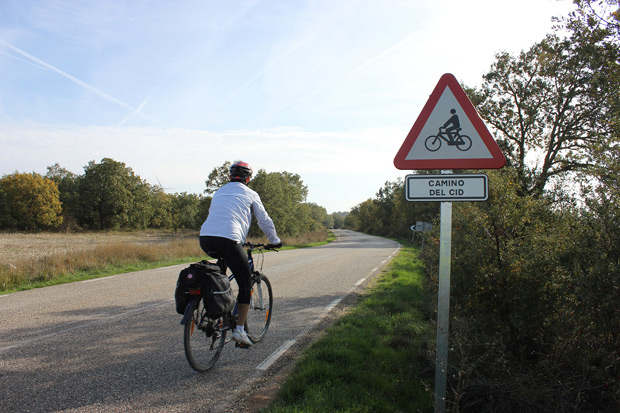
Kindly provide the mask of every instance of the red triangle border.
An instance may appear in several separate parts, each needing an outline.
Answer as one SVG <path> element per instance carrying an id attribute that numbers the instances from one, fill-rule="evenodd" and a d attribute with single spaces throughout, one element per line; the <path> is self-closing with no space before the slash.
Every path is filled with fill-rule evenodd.
<path id="1" fill-rule="evenodd" d="M 506 159 L 478 113 L 455 77 L 449 73 L 445 73 L 440 79 L 395 157 L 394 164 L 397 169 L 407 170 L 426 169 L 499 169 L 505 165 Z M 451 90 L 457 101 L 491 154 L 492 158 L 446 159 L 433 159 L 417 160 L 405 159 L 424 127 L 446 87 Z"/>

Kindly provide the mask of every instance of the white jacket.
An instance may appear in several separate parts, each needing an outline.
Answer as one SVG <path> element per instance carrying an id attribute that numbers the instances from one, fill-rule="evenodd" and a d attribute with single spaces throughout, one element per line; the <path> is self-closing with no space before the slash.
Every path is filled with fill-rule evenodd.
<path id="1" fill-rule="evenodd" d="M 270 243 L 277 244 L 281 242 L 277 235 L 273 222 L 267 213 L 258 194 L 241 182 L 230 182 L 216 191 L 211 202 L 208 216 L 201 228 L 200 236 L 216 236 L 234 240 L 240 243 L 245 242 L 251 224 L 252 212 L 257 219 L 258 225 L 267 237 Z"/>

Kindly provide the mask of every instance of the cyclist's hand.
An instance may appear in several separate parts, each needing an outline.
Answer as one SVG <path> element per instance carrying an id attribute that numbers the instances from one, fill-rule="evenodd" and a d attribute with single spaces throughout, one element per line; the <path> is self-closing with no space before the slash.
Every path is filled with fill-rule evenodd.
<path id="1" fill-rule="evenodd" d="M 265 245 L 265 249 L 275 249 L 280 248 L 282 247 L 282 243 L 277 243 L 279 244 L 269 244 Z"/>

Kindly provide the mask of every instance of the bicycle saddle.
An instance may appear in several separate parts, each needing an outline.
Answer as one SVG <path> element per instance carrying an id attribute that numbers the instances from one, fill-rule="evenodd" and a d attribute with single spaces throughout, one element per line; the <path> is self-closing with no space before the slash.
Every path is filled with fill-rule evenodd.
<path id="1" fill-rule="evenodd" d="M 216 251 L 207 251 L 207 255 L 208 255 L 213 258 L 216 259 L 222 258 L 222 254 Z"/>

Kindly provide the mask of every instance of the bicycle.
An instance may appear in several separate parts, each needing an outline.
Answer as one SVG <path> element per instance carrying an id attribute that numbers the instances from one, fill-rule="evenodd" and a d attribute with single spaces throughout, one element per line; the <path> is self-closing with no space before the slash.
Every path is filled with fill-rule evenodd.
<path id="1" fill-rule="evenodd" d="M 236 303 L 233 311 L 213 320 L 207 316 L 201 289 L 189 290 L 192 297 L 187 306 L 181 324 L 184 324 L 184 346 L 186 357 L 191 367 L 199 372 L 204 372 L 212 368 L 219 358 L 225 344 L 232 340 L 226 340 L 227 332 L 236 328 L 237 312 L 237 307 Z M 246 251 L 252 274 L 250 307 L 244 328 L 253 344 L 260 342 L 266 335 L 272 315 L 273 295 L 270 280 L 260 271 L 255 269 L 253 251 L 263 253 L 265 249 L 277 250 L 268 245 L 259 243 L 255 244 L 246 242 L 242 246 L 247 247 Z M 226 274 L 227 268 L 224 258 L 214 252 L 210 251 L 206 253 L 212 258 L 216 258 L 222 274 Z M 235 274 L 230 274 L 229 281 L 233 280 Z M 247 348 L 246 346 L 236 343 L 237 347 Z M 262 261 L 260 266 L 262 271 Z"/>
<path id="2" fill-rule="evenodd" d="M 470 149 L 472 145 L 472 141 L 469 136 L 460 134 L 461 128 L 458 128 L 453 132 L 454 136 L 452 139 L 446 131 L 444 127 L 440 127 L 437 135 L 432 135 L 427 137 L 425 141 L 425 146 L 429 151 L 434 152 L 440 149 L 442 141 L 443 140 L 450 146 L 455 146 L 462 151 L 466 151 Z"/>

